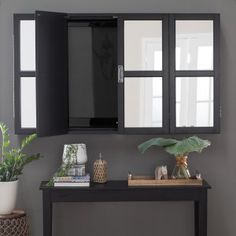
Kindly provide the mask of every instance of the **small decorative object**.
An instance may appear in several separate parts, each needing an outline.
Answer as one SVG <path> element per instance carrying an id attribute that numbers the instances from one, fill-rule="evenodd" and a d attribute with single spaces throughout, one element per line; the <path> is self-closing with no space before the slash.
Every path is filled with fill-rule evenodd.
<path id="1" fill-rule="evenodd" d="M 63 163 L 66 164 L 69 162 L 71 163 L 69 164 L 75 164 L 79 165 L 84 164 L 87 162 L 87 156 L 86 145 L 81 143 L 82 144 L 66 144 L 64 145 L 63 158 Z"/>
<path id="2" fill-rule="evenodd" d="M 132 178 L 132 173 L 130 172 L 128 172 L 128 180 L 131 180 Z"/>
<path id="3" fill-rule="evenodd" d="M 25 147 L 29 145 L 36 137 L 36 134 L 33 134 L 23 139 L 19 148 L 10 148 L 10 141 L 8 131 L 6 125 L 0 122 L 0 128 L 2 136 L 2 144 L 0 148 L 1 149 L 0 160 L 0 214 L 11 214 L 15 206 L 17 194 L 18 184 L 18 178 L 22 173 L 24 166 L 34 160 L 38 160 L 40 158 L 40 154 L 27 155 L 23 152 Z"/>
<path id="4" fill-rule="evenodd" d="M 97 183 L 106 183 L 107 181 L 107 163 L 106 161 L 102 159 L 102 155 L 103 154 L 99 153 L 99 159 L 94 162 L 93 169 L 94 173 L 93 177 L 93 181 Z"/>
<path id="5" fill-rule="evenodd" d="M 84 176 L 85 174 L 85 166 L 84 164 L 82 165 L 73 165 L 73 167 L 69 169 L 67 175 L 70 176 Z"/>
<path id="6" fill-rule="evenodd" d="M 29 236 L 29 233 L 27 221 L 25 212 L 20 210 L 16 210 L 11 213 L 12 214 L 6 215 L 0 215 L 0 235 L 3 236 Z"/>
<path id="7" fill-rule="evenodd" d="M 159 180 L 164 179 L 168 179 L 168 175 L 167 166 L 158 166 L 155 170 L 155 179 Z"/>
<path id="8" fill-rule="evenodd" d="M 50 179 L 47 184 L 47 186 L 64 187 L 89 187 L 90 185 L 90 176 L 86 171 L 85 164 L 87 161 L 87 156 L 86 145 L 84 144 L 65 144 L 64 147 L 62 160 L 63 160 L 62 164 L 56 172 Z"/>
<path id="9" fill-rule="evenodd" d="M 201 174 L 200 172 L 196 170 L 195 173 L 196 180 L 197 179 L 202 179 Z"/>
<path id="10" fill-rule="evenodd" d="M 165 151 L 175 156 L 176 158 L 176 165 L 172 173 L 171 177 L 173 178 L 182 179 L 182 178 L 187 179 L 191 177 L 188 169 L 187 162 L 187 158 L 189 153 L 194 152 L 200 152 L 211 144 L 209 140 L 204 140 L 195 136 L 191 136 L 193 137 L 186 138 L 182 140 L 171 139 L 159 138 L 154 138 L 147 141 L 143 143 L 138 146 L 138 149 L 143 153 L 149 148 L 154 145 L 164 147 Z"/>
<path id="11" fill-rule="evenodd" d="M 87 161 L 87 156 L 86 145 L 81 143 L 82 144 L 65 144 L 64 146 L 63 155 L 62 160 L 63 158 L 63 166 L 70 165 L 72 166 L 69 168 L 68 169 L 67 175 L 71 176 L 75 176 L 80 175 L 80 176 L 85 175 L 85 164 Z"/>

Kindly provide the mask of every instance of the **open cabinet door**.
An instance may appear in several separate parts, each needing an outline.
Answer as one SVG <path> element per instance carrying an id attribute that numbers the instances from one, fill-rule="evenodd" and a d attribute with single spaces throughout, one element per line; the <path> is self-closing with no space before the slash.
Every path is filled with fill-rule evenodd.
<path id="1" fill-rule="evenodd" d="M 68 39 L 66 14 L 49 12 L 36 11 L 35 15 L 36 23 L 36 76 L 37 110 L 37 132 L 38 136 L 43 136 L 58 135 L 67 133 L 68 127 Z"/>

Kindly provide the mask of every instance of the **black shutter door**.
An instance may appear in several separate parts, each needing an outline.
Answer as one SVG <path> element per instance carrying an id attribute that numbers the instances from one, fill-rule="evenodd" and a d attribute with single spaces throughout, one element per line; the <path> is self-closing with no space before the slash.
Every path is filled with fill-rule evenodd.
<path id="1" fill-rule="evenodd" d="M 68 39 L 66 14 L 49 12 L 36 11 L 35 15 L 36 23 L 36 75 L 37 109 L 37 134 L 40 136 L 46 136 L 63 134 L 67 133 L 68 127 L 68 52 Z"/>

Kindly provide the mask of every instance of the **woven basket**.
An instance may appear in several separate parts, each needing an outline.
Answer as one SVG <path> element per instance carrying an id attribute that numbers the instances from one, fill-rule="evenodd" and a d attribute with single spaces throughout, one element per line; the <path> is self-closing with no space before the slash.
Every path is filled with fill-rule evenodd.
<path id="1" fill-rule="evenodd" d="M 9 215 L 0 215 L 0 236 L 29 236 L 29 233 L 27 221 L 25 212 L 20 210 L 15 210 Z"/>

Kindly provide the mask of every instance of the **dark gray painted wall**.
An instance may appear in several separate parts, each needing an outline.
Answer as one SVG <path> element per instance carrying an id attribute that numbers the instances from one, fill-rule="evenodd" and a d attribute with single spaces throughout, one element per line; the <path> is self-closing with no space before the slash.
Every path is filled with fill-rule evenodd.
<path id="1" fill-rule="evenodd" d="M 235 100 L 236 76 L 235 56 L 236 52 L 236 29 L 235 25 L 236 19 L 236 0 L 144 0 L 95 0 L 65 0 L 1 0 L 0 5 L 0 120 L 5 121 L 13 131 L 13 90 L 12 13 L 30 13 L 36 9 L 43 10 L 74 12 L 195 12 L 221 12 L 221 72 L 222 86 L 221 84 L 223 113 L 222 124 L 222 133 L 218 135 L 201 135 L 213 142 L 212 146 L 201 155 L 191 155 L 189 164 L 202 172 L 204 177 L 214 186 L 209 195 L 209 236 L 236 236 L 236 219 L 236 169 L 235 140 L 236 128 L 235 124 L 236 112 Z M 84 135 L 66 135 L 39 139 L 31 145 L 29 152 L 35 152 L 40 151 L 44 157 L 42 160 L 31 164 L 26 168 L 20 182 L 20 188 L 18 206 L 25 209 L 28 213 L 32 236 L 42 236 L 42 214 L 41 193 L 38 189 L 41 180 L 46 179 L 56 170 L 60 163 L 63 144 L 71 142 L 84 142 L 88 145 L 89 167 L 101 150 L 109 165 L 109 176 L 113 179 L 125 179 L 128 169 L 140 174 L 150 173 L 155 166 L 167 162 L 173 165 L 173 159 L 160 150 L 152 149 L 143 157 L 137 152 L 136 145 L 152 136 Z M 66 235 L 79 235 L 89 236 L 93 235 L 132 236 L 154 235 L 177 236 L 193 236 L 192 222 L 193 218 L 192 205 L 188 203 L 115 203 L 103 204 L 91 203 L 89 204 L 58 204 L 55 208 L 54 222 L 56 223 L 55 230 L 55 235 L 59 236 Z M 11 134 L 12 141 L 17 144 L 20 138 Z"/>

